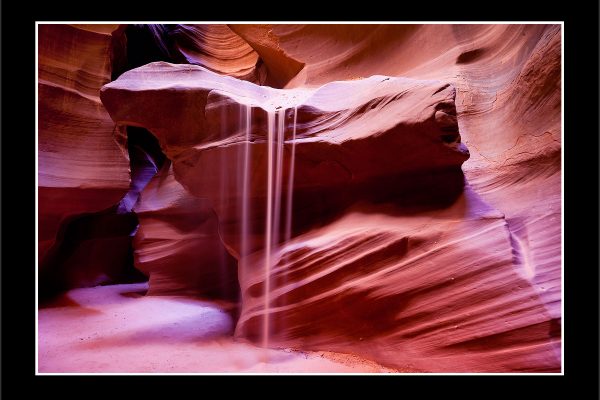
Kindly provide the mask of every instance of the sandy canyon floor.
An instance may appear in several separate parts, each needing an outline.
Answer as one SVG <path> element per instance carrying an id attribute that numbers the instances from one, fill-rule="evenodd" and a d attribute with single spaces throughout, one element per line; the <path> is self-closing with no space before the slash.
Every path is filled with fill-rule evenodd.
<path id="1" fill-rule="evenodd" d="M 382 373 L 399 372 L 353 355 L 327 352 L 310 352 L 287 349 L 266 351 L 251 344 L 234 340 L 233 335 L 234 323 L 232 315 L 233 304 L 176 296 L 143 296 L 147 289 L 147 283 L 136 283 L 70 290 L 58 300 L 39 309 L 38 332 L 38 372 L 43 373 L 269 373 Z"/>

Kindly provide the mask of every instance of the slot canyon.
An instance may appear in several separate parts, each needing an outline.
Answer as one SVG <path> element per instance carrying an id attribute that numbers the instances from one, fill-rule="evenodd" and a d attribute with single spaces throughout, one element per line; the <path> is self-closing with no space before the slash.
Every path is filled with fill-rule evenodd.
<path id="1" fill-rule="evenodd" d="M 562 31 L 558 24 L 56 24 L 38 24 L 37 228 L 38 372 L 51 373 L 561 373 L 562 360 L 562 127 L 561 81 Z"/>

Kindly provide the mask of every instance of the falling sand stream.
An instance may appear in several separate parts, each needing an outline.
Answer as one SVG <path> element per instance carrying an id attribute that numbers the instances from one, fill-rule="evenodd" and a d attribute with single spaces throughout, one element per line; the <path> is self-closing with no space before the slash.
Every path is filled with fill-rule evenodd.
<path id="1" fill-rule="evenodd" d="M 295 163 L 295 148 L 297 113 L 297 107 L 293 107 L 293 124 L 291 128 L 291 138 L 287 141 L 289 157 L 285 157 L 286 132 L 289 131 L 286 122 L 287 109 L 267 110 L 267 176 L 264 233 L 264 310 L 262 321 L 262 347 L 268 348 L 271 331 L 270 311 L 271 273 L 274 265 L 278 262 L 280 236 L 283 231 L 283 241 L 287 241 L 291 238 L 292 226 L 292 206 Z M 245 130 L 243 153 L 243 162 L 238 164 L 238 180 L 242 187 L 240 237 L 240 268 L 247 268 L 244 264 L 246 257 L 250 251 L 249 237 L 251 232 L 250 199 L 251 162 L 252 152 L 251 148 L 252 110 L 251 106 L 243 105 L 240 111 L 240 127 Z M 287 179 L 284 183 L 284 161 L 287 162 Z M 287 204 L 282 204 L 284 198 Z"/>

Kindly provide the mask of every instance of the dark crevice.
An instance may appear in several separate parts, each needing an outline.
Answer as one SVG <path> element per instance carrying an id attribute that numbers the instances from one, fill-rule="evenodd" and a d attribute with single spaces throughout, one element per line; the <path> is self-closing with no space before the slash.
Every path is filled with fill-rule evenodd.
<path id="1" fill-rule="evenodd" d="M 39 264 L 39 288 L 40 300 L 45 303 L 59 293 L 73 288 L 143 281 L 149 279 L 134 267 L 134 258 L 133 239 L 139 224 L 134 208 L 142 191 L 168 160 L 162 151 L 159 143 L 154 135 L 144 128 L 128 126 L 120 127 L 127 136 L 127 149 L 130 161 L 130 186 L 128 191 L 118 203 L 102 211 L 69 216 L 62 221 L 54 244 Z M 111 68 L 111 79 L 115 80 L 126 71 L 157 61 L 190 64 L 179 49 L 178 43 L 187 37 L 182 36 L 178 25 L 160 24 L 131 24 L 121 26 L 112 35 L 110 56 Z M 256 65 L 263 63 L 260 57 Z"/>
<path id="2" fill-rule="evenodd" d="M 123 33 L 118 40 L 113 40 L 115 58 L 117 62 L 113 62 L 112 80 L 116 79 L 123 73 L 129 70 L 140 67 L 152 62 L 162 61 L 177 64 L 190 64 L 199 65 L 214 72 L 223 73 L 199 61 L 195 61 L 186 57 L 185 52 L 203 52 L 202 47 L 198 44 L 203 40 L 196 35 L 190 26 L 178 24 L 130 24 L 123 28 Z M 263 86 L 268 78 L 267 67 L 259 56 L 254 71 L 240 79 L 249 80 Z"/>
<path id="3" fill-rule="evenodd" d="M 147 130 L 143 128 L 129 126 L 125 128 L 127 133 L 128 152 L 130 161 L 131 180 L 129 192 L 124 196 L 119 205 L 119 209 L 123 212 L 131 212 L 138 199 L 141 192 L 154 176 L 162 167 L 167 158 L 162 151 L 158 141 L 155 136 Z"/>
<path id="4" fill-rule="evenodd" d="M 171 34 L 176 25 L 154 24 L 131 24 L 124 29 L 126 62 L 113 69 L 112 79 L 115 80 L 123 73 L 127 71 L 147 64 L 152 62 L 161 61 L 176 63 L 188 63 L 184 56 L 177 50 Z"/>
<path id="5" fill-rule="evenodd" d="M 128 149 L 130 160 L 131 176 L 130 189 L 118 204 L 102 211 L 74 216 L 65 219 L 61 225 L 54 244 L 40 264 L 39 285 L 40 300 L 46 300 L 63 291 L 78 287 L 87 287 L 106 284 L 128 283 L 144 281 L 148 278 L 134 267 L 132 238 L 138 228 L 138 218 L 132 210 L 139 197 L 140 193 L 165 162 L 166 157 L 162 152 L 156 138 L 144 128 L 127 127 Z"/>
<path id="6" fill-rule="evenodd" d="M 127 283 L 145 280 L 145 276 L 133 268 L 133 254 L 131 234 L 136 229 L 138 222 L 136 215 L 130 212 L 126 213 L 117 213 L 117 207 L 114 206 L 102 211 L 69 217 L 63 221 L 57 235 L 55 243 L 41 262 L 39 268 L 39 297 L 42 302 L 63 291 L 78 287 L 87 287 L 112 283 Z"/>
<path id="7" fill-rule="evenodd" d="M 146 129 L 134 127 L 126 127 L 128 152 L 130 161 L 130 188 L 118 204 L 101 211 L 69 216 L 62 222 L 53 245 L 39 264 L 39 298 L 42 305 L 64 291 L 79 287 L 146 281 L 147 277 L 134 267 L 133 246 L 133 239 L 139 223 L 133 208 L 138 200 L 140 193 L 165 162 L 166 157 L 162 152 L 157 139 Z M 125 71 L 152 61 L 160 60 L 173 61 L 170 57 L 167 44 L 159 40 L 167 38 L 160 35 L 167 31 L 159 25 L 151 26 L 130 25 L 113 34 L 111 57 L 113 80 Z"/>
<path id="8" fill-rule="evenodd" d="M 464 64 L 471 63 L 481 58 L 485 53 L 485 49 L 479 48 L 480 49 L 476 49 L 464 52 L 459 55 L 456 61 L 457 64 Z"/>

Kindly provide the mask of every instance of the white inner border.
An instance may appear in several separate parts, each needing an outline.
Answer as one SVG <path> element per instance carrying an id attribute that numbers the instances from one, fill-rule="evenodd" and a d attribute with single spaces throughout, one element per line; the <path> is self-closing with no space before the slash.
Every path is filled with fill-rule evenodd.
<path id="1" fill-rule="evenodd" d="M 442 375 L 452 376 L 467 375 L 507 376 L 516 375 L 545 376 L 549 375 L 564 376 L 564 320 L 564 259 L 563 255 L 564 241 L 564 169 L 562 164 L 564 159 L 564 21 L 480 21 L 476 22 L 468 21 L 411 21 L 401 22 L 379 21 L 295 21 L 291 22 L 287 21 L 117 21 L 35 21 L 35 146 L 36 150 L 35 169 L 35 207 L 35 313 L 35 328 L 36 332 L 35 355 L 35 375 L 84 375 L 186 375 L 315 375 L 368 376 L 375 375 L 392 376 L 423 375 L 427 376 Z M 53 25 L 72 24 L 100 25 L 107 24 L 140 24 L 228 24 L 235 23 L 254 24 L 258 23 L 267 24 L 328 24 L 343 25 L 350 24 L 355 25 L 374 24 L 393 24 L 406 25 L 411 24 L 445 25 L 449 24 L 484 25 L 490 24 L 505 25 L 518 25 L 522 24 L 539 25 L 553 24 L 561 26 L 561 373 L 555 373 L 415 373 L 258 373 L 229 373 L 225 372 L 213 373 L 58 373 L 40 373 L 38 362 L 39 357 L 38 348 L 38 155 L 38 84 L 39 80 L 38 71 L 38 25 L 43 24 Z"/>

